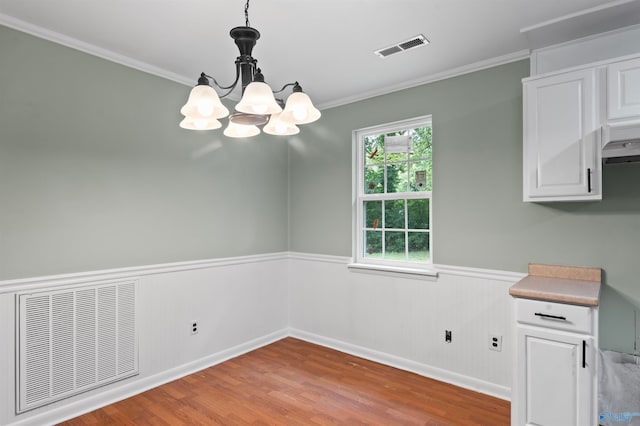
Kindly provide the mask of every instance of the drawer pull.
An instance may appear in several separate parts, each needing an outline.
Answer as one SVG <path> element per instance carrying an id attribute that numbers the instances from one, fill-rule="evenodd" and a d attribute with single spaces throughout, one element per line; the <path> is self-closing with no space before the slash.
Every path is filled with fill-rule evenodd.
<path id="1" fill-rule="evenodd" d="M 551 315 L 537 312 L 533 315 L 538 316 L 544 318 L 554 319 L 566 321 L 566 317 L 562 316 L 559 316 Z"/>
<path id="2" fill-rule="evenodd" d="M 587 341 L 583 340 L 582 345 L 582 367 L 583 369 L 586 368 L 586 342 Z"/>

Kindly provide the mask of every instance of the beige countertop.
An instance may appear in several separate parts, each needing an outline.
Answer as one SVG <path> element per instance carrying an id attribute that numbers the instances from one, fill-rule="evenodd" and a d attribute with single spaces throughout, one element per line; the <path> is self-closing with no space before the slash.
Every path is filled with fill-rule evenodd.
<path id="1" fill-rule="evenodd" d="M 508 291 L 511 296 L 556 302 L 598 307 L 601 282 L 601 269 L 550 265 L 529 264 L 529 275 L 512 286 Z"/>

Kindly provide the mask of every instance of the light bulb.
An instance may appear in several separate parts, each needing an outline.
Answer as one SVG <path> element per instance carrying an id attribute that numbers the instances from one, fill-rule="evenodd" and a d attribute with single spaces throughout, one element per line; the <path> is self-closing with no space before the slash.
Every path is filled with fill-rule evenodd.
<path id="1" fill-rule="evenodd" d="M 287 131 L 287 127 L 285 123 L 283 123 L 280 121 L 279 120 L 275 126 L 275 131 L 279 134 L 283 134 Z"/>
<path id="2" fill-rule="evenodd" d="M 197 109 L 200 114 L 204 116 L 208 116 L 212 114 L 214 110 L 214 107 L 213 102 L 206 100 L 202 99 L 198 104 Z"/>
<path id="3" fill-rule="evenodd" d="M 258 104 L 260 105 L 256 105 L 252 106 L 252 108 L 256 114 L 263 115 L 268 111 L 268 106 L 263 104 Z"/>
<path id="4" fill-rule="evenodd" d="M 197 119 L 195 120 L 194 120 L 193 124 L 196 129 L 201 130 L 205 129 L 207 126 L 207 120 L 205 119 Z"/>
<path id="5" fill-rule="evenodd" d="M 247 127 L 245 126 L 239 125 L 237 128 L 237 132 L 239 136 L 244 137 L 249 133 Z"/>
<path id="6" fill-rule="evenodd" d="M 296 121 L 300 121 L 304 120 L 307 116 L 308 114 L 306 109 L 304 108 L 295 108 L 293 111 L 293 116 Z"/>
<path id="7" fill-rule="evenodd" d="M 305 124 L 313 122 L 320 118 L 321 114 L 313 105 L 309 97 L 305 93 L 297 91 L 293 93 L 288 97 L 284 110 L 284 115 L 295 124 Z"/>

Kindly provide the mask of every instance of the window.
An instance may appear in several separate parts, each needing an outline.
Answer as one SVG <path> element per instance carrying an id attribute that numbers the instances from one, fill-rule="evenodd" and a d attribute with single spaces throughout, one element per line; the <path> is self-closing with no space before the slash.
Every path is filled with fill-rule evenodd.
<path id="1" fill-rule="evenodd" d="M 354 225 L 356 229 L 356 263 L 414 267 L 432 263 L 431 224 L 432 192 L 432 132 L 431 117 L 427 116 L 361 130 L 354 132 L 356 147 L 356 196 Z"/>

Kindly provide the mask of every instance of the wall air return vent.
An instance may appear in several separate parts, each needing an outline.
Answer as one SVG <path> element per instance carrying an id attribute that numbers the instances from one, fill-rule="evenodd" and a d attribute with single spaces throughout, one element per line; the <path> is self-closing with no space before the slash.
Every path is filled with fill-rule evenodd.
<path id="1" fill-rule="evenodd" d="M 428 44 L 429 42 L 421 33 L 409 39 L 399 43 L 378 50 L 374 52 L 378 57 L 385 58 L 391 55 L 402 52 L 421 46 Z"/>
<path id="2" fill-rule="evenodd" d="M 104 283 L 17 295 L 18 376 L 17 381 L 17 413 L 23 412 L 119 380 L 138 374 L 138 351 L 136 319 L 136 281 Z"/>

